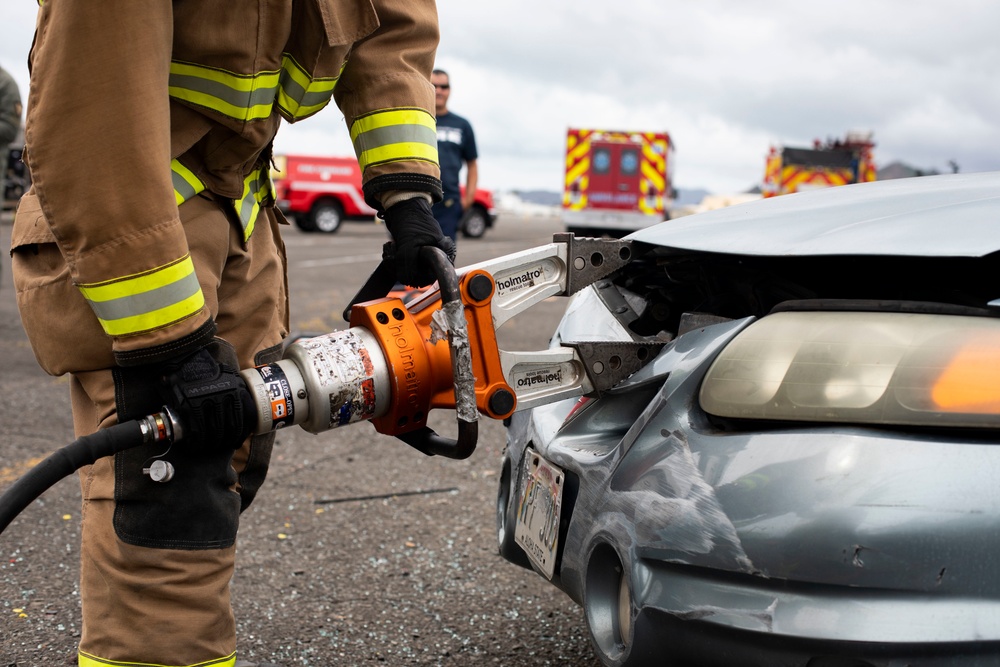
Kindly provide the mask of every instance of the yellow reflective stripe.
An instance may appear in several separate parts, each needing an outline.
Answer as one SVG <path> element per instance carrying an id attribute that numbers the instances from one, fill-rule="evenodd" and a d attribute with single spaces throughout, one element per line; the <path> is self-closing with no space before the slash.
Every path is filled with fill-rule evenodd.
<path id="1" fill-rule="evenodd" d="M 419 160 L 437 163 L 438 157 L 435 119 L 426 110 L 413 108 L 404 108 L 378 111 L 356 119 L 351 128 L 351 137 L 362 172 L 369 166 L 386 162 L 405 160 Z"/>
<path id="2" fill-rule="evenodd" d="M 172 178 L 176 203 L 179 206 L 188 200 L 205 190 L 206 186 L 197 177 L 193 172 L 175 159 L 171 163 Z"/>
<path id="3" fill-rule="evenodd" d="M 241 198 L 232 201 L 233 206 L 241 222 L 244 242 L 252 234 L 262 202 L 273 193 L 273 187 L 271 183 L 268 165 L 266 163 L 245 177 Z M 189 169 L 175 159 L 171 164 L 172 177 L 176 204 L 179 206 L 206 189 L 205 184 Z"/>
<path id="4" fill-rule="evenodd" d="M 402 142 L 363 151 L 358 157 L 362 171 L 370 166 L 387 162 L 406 160 L 419 160 L 436 163 L 438 159 L 437 147 L 421 143 Z"/>
<path id="5" fill-rule="evenodd" d="M 351 141 L 357 141 L 359 136 L 363 133 L 381 128 L 402 125 L 420 125 L 432 130 L 436 133 L 436 123 L 434 117 L 423 109 L 409 108 L 403 108 L 379 111 L 357 118 L 351 128 Z"/>
<path id="6" fill-rule="evenodd" d="M 340 75 L 346 66 L 346 60 L 342 65 L 336 77 L 314 78 L 289 54 L 285 53 L 282 59 L 282 68 L 277 96 L 277 104 L 282 115 L 292 123 L 314 114 L 329 103 Z"/>
<path id="7" fill-rule="evenodd" d="M 259 213 L 261 203 L 272 193 L 272 188 L 268 166 L 265 162 L 259 169 L 255 170 L 244 179 L 243 196 L 238 200 L 234 200 L 233 204 L 241 221 L 244 241 L 248 240 L 254 229 L 256 219 Z"/>
<path id="8" fill-rule="evenodd" d="M 132 661 L 119 661 L 104 659 L 80 651 L 78 655 L 78 667 L 115 667 L 234 667 L 236 660 L 236 653 L 220 658 L 192 664 L 186 666 L 168 665 L 157 663 L 143 663 Z"/>
<path id="9" fill-rule="evenodd" d="M 204 307 L 205 301 L 190 256 L 186 255 L 180 260 L 147 272 L 100 283 L 80 285 L 79 290 L 90 305 L 107 334 L 113 336 L 126 336 L 161 328 L 195 315 Z"/>
<path id="10" fill-rule="evenodd" d="M 173 98 L 211 109 L 228 117 L 241 121 L 259 120 L 270 116 L 275 100 L 283 116 L 292 122 L 314 114 L 328 104 L 346 63 L 342 64 L 337 76 L 314 78 L 286 52 L 282 57 L 281 70 L 269 70 L 247 75 L 180 61 L 172 61 L 170 68 L 169 93 Z"/>
<path id="11" fill-rule="evenodd" d="M 575 180 L 588 172 L 590 167 L 590 160 L 589 157 L 580 161 L 570 169 L 567 171 L 566 178 L 566 183 L 570 184 Z"/>
<path id="12" fill-rule="evenodd" d="M 169 93 L 171 97 L 214 110 L 221 114 L 241 121 L 258 120 L 269 117 L 278 89 L 280 71 L 265 71 L 250 75 L 243 75 L 219 69 L 177 61 L 173 61 L 170 66 Z"/>

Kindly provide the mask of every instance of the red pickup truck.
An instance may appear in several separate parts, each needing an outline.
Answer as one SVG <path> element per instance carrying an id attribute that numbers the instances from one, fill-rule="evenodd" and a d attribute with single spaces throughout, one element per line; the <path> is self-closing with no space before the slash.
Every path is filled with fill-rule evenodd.
<path id="1" fill-rule="evenodd" d="M 355 157 L 324 157 L 297 155 L 278 155 L 274 157 L 275 169 L 272 174 L 278 208 L 303 231 L 331 233 L 338 231 L 345 219 L 372 220 L 376 212 L 365 203 L 362 191 L 360 170 Z M 461 229 L 464 236 L 478 239 L 493 225 L 497 217 L 491 191 L 477 188 L 474 206 L 464 214 Z"/>

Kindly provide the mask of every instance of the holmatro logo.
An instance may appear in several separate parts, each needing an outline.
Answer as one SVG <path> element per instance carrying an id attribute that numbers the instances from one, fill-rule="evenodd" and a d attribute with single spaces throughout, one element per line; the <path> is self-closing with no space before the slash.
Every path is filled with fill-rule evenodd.
<path id="1" fill-rule="evenodd" d="M 527 270 L 522 274 L 505 279 L 496 282 L 496 286 L 498 290 L 508 290 L 513 289 L 515 290 L 534 285 L 534 281 L 543 277 L 543 272 L 541 268 Z"/>
<path id="2" fill-rule="evenodd" d="M 543 371 L 518 379 L 516 383 L 519 388 L 524 387 L 528 387 L 536 385 L 547 385 L 555 383 L 560 383 L 562 380 L 562 374 L 560 369 L 549 371 Z"/>

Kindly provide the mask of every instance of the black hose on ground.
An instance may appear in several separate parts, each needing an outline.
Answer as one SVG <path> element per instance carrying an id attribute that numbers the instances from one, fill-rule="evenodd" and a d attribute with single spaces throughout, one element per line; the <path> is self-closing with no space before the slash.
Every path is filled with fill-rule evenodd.
<path id="1" fill-rule="evenodd" d="M 51 487 L 83 466 L 92 464 L 99 459 L 142 444 L 147 440 L 139 421 L 121 423 L 80 438 L 53 453 L 15 482 L 0 498 L 0 534 L 27 507 Z"/>

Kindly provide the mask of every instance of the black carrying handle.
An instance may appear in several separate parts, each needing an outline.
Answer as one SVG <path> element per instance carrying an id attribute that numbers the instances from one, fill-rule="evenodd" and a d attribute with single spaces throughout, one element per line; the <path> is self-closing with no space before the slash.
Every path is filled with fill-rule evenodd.
<path id="1" fill-rule="evenodd" d="M 420 259 L 428 264 L 436 275 L 442 302 L 442 309 L 448 317 L 453 312 L 448 322 L 448 339 L 454 376 L 458 432 L 457 440 L 441 437 L 428 427 L 398 435 L 399 439 L 427 455 L 439 455 L 454 459 L 467 459 L 476 449 L 478 438 L 478 412 L 476 408 L 475 381 L 472 369 L 467 328 L 457 274 L 452 264 L 443 250 L 433 246 L 424 246 L 420 252 Z"/>
<path id="2" fill-rule="evenodd" d="M 478 414 L 475 396 L 475 380 L 472 370 L 466 321 L 462 307 L 458 278 L 454 267 L 444 251 L 434 246 L 423 246 L 418 257 L 434 271 L 438 284 L 442 302 L 442 309 L 446 312 L 455 311 L 456 315 L 449 320 L 449 344 L 455 382 L 458 435 L 457 439 L 442 437 L 427 426 L 395 436 L 415 449 L 429 456 L 438 455 L 453 459 L 466 459 L 474 452 L 478 441 Z M 351 308 L 356 304 L 386 296 L 396 284 L 394 265 L 384 258 L 344 311 L 344 319 L 349 322 Z"/>
<path id="3" fill-rule="evenodd" d="M 350 302 L 343 312 L 343 317 L 346 322 L 350 322 L 351 309 L 355 304 L 385 297 L 392 289 L 396 283 L 395 267 L 389 260 L 383 259 Z"/>

